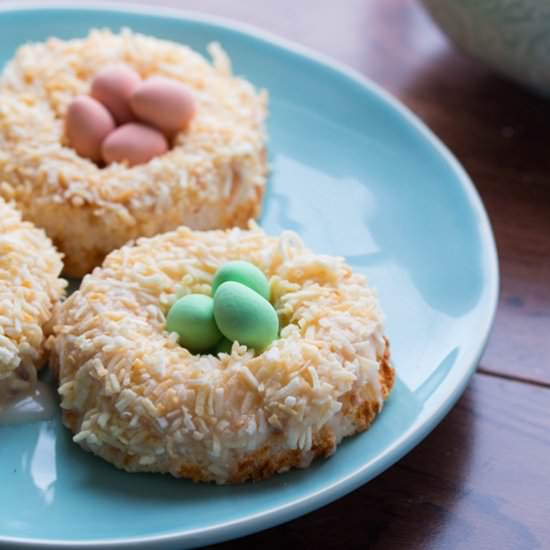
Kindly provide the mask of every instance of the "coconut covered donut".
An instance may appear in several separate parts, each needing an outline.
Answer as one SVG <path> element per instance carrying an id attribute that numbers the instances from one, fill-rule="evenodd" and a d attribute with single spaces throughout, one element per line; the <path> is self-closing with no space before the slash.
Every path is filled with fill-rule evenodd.
<path id="1" fill-rule="evenodd" d="M 314 457 L 331 455 L 342 438 L 366 429 L 378 413 L 393 384 L 394 376 L 377 299 L 363 275 L 356 274 L 339 258 L 315 255 L 291 232 L 278 237 L 268 236 L 255 226 L 248 230 L 194 232 L 186 228 L 151 238 L 144 238 L 109 254 L 102 267 L 85 277 L 79 290 L 69 297 L 58 310 L 52 343 L 52 365 L 59 373 L 64 424 L 74 432 L 74 442 L 126 471 L 166 472 L 198 481 L 235 482 L 265 478 L 293 467 L 307 467 Z M 272 303 L 280 318 L 281 336 L 259 354 L 235 342 L 229 354 L 194 355 L 177 343 L 177 334 L 165 331 L 166 313 L 176 298 L 189 293 L 209 293 L 213 275 L 224 262 L 237 259 L 246 260 L 258 266 L 270 280 Z"/>
<path id="2" fill-rule="evenodd" d="M 45 358 L 44 348 L 45 328 L 51 317 L 53 307 L 60 299 L 64 293 L 65 281 L 58 278 L 62 268 L 61 258 L 43 231 L 36 228 L 29 222 L 22 222 L 20 213 L 0 199 L 0 411 L 9 400 L 20 394 L 29 393 L 33 388 L 36 381 L 37 369 L 41 367 Z"/>
<path id="3" fill-rule="evenodd" d="M 6 67 L 0 80 L 0 196 L 15 201 L 25 217 L 44 229 L 65 256 L 65 273 L 80 277 L 100 263 L 108 252 L 139 236 L 149 236 L 185 225 L 198 229 L 224 228 L 244 224 L 259 213 L 266 175 L 264 120 L 266 113 L 266 94 L 257 92 L 251 84 L 232 75 L 230 61 L 219 45 L 211 44 L 212 65 L 197 53 L 182 45 L 126 31 L 119 34 L 94 29 L 87 38 L 65 41 L 53 38 L 44 43 L 29 44 L 21 47 Z M 103 167 L 79 155 L 69 146 L 64 123 L 68 106 L 76 96 L 89 93 L 91 81 L 99 68 L 120 63 L 133 67 L 141 77 L 164 76 L 184 83 L 193 93 L 197 109 L 189 127 L 173 136 L 171 151 L 133 168 L 116 163 Z"/>

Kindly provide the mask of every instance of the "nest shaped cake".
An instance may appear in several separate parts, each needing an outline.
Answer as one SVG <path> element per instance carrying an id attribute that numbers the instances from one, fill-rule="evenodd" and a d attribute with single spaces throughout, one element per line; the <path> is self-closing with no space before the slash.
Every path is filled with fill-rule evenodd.
<path id="1" fill-rule="evenodd" d="M 63 296 L 66 282 L 58 277 L 62 269 L 61 257 L 43 231 L 34 227 L 31 223 L 22 221 L 20 213 L 0 198 L 0 409 L 9 401 L 22 394 L 30 393 L 35 384 L 38 370 L 45 361 L 45 342 L 48 324 L 54 307 Z"/>
<path id="2" fill-rule="evenodd" d="M 341 439 L 366 429 L 380 410 L 394 383 L 394 373 L 389 361 L 389 347 L 377 298 L 363 275 L 354 273 L 341 258 L 317 255 L 307 249 L 293 232 L 273 238 L 254 226 L 247 230 L 194 231 L 183 227 L 163 235 L 141 239 L 109 254 L 102 267 L 85 277 L 80 288 L 58 308 L 52 340 L 52 367 L 59 372 L 63 421 L 74 433 L 74 442 L 119 467 L 129 471 L 164 472 L 194 480 L 231 483 L 264 478 L 291 468 L 308 466 L 315 457 L 333 454 Z M 194 355 L 178 344 L 177 335 L 166 330 L 166 313 L 177 298 L 190 293 L 209 294 L 214 273 L 224 262 L 243 259 L 262 269 L 269 281 L 272 304 L 278 315 L 281 329 L 277 339 L 263 350 L 255 351 L 235 342 L 228 353 Z"/>
<path id="3" fill-rule="evenodd" d="M 196 229 L 224 228 L 244 225 L 259 213 L 266 177 L 265 123 L 267 97 L 246 81 L 232 76 L 230 59 L 216 43 L 210 46 L 213 64 L 186 46 L 126 31 L 114 34 L 107 30 L 94 30 L 86 38 L 65 41 L 53 37 L 45 42 L 23 45 L 7 65 L 0 79 L 0 196 L 16 202 L 24 217 L 44 229 L 64 255 L 65 274 L 81 276 L 100 264 L 106 254 L 130 240 L 171 230 L 183 224 Z M 170 151 L 144 164 L 130 167 L 121 162 L 100 166 L 76 153 L 68 144 L 64 122 L 68 107 L 76 96 L 89 93 L 90 83 L 98 69 L 113 64 L 124 64 L 134 69 L 143 79 L 152 75 L 166 77 L 183 83 L 193 94 L 197 110 L 188 128 L 172 137 Z"/>

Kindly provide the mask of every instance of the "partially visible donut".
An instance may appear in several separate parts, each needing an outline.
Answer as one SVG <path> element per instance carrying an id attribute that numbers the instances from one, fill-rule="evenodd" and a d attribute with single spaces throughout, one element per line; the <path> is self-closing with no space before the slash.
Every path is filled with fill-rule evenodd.
<path id="1" fill-rule="evenodd" d="M 55 320 L 52 366 L 59 371 L 64 424 L 74 432 L 74 441 L 120 468 L 130 471 L 168 472 L 177 477 L 226 483 L 265 478 L 290 468 L 308 466 L 314 457 L 331 455 L 342 438 L 366 429 L 380 410 L 395 381 L 377 299 L 363 275 L 353 273 L 341 258 L 315 255 L 291 232 L 272 238 L 254 226 L 249 230 L 194 232 L 185 228 L 151 238 L 144 238 L 111 253 L 100 268 L 85 277 L 79 290 L 64 302 Z M 194 356 L 176 342 L 176 334 L 165 331 L 165 314 L 177 297 L 190 292 L 209 294 L 214 273 L 225 261 L 243 259 L 258 266 L 270 278 L 271 300 L 278 313 L 282 329 L 279 338 L 258 355 L 234 342 L 231 354 Z"/>
<path id="2" fill-rule="evenodd" d="M 54 305 L 60 300 L 64 293 L 65 281 L 59 278 L 62 268 L 61 258 L 42 230 L 35 228 L 30 222 L 22 222 L 20 213 L 0 198 L 0 410 L 9 401 L 20 394 L 30 393 L 35 383 L 37 370 L 44 364 L 45 354 L 45 328 L 51 317 Z"/>
<path id="3" fill-rule="evenodd" d="M 94 30 L 86 38 L 66 41 L 52 38 L 46 42 L 23 45 L 7 65 L 0 79 L 0 196 L 16 202 L 24 217 L 45 230 L 64 255 L 65 273 L 78 278 L 100 264 L 107 253 L 132 239 L 171 230 L 182 224 L 198 229 L 224 228 L 244 225 L 260 211 L 267 170 L 264 123 L 268 95 L 257 91 L 250 83 L 232 75 L 230 60 L 218 44 L 210 45 L 213 65 L 186 46 L 125 30 L 118 35 L 106 30 Z M 197 109 L 189 128 L 175 135 L 172 150 L 132 169 L 117 163 L 102 167 L 79 155 L 69 146 L 65 131 L 65 116 L 69 105 L 76 96 L 90 93 L 90 82 L 100 68 L 121 63 L 134 68 L 142 78 L 158 75 L 181 81 L 193 92 Z"/>

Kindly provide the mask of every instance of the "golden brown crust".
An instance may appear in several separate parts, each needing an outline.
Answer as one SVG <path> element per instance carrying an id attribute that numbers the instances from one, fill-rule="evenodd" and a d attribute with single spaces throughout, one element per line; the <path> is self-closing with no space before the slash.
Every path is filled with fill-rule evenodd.
<path id="1" fill-rule="evenodd" d="M 98 239 L 83 251 L 74 240 L 73 235 L 66 235 L 56 231 L 56 236 L 52 238 L 55 245 L 59 250 L 65 251 L 64 273 L 71 277 L 80 278 L 92 271 L 94 267 L 101 265 L 107 254 L 113 249 L 124 245 L 128 240 L 135 239 L 141 236 L 153 236 L 156 231 L 150 233 L 138 231 L 116 235 L 108 228 L 100 229 L 102 222 L 92 214 L 96 205 L 84 205 L 75 211 L 73 221 L 64 224 L 68 229 L 76 224 L 82 226 L 83 220 L 88 219 L 93 220 L 87 228 L 87 232 L 94 232 Z M 236 227 L 246 228 L 250 220 L 257 218 L 261 212 L 263 192 L 263 188 L 256 190 L 253 196 L 245 202 L 240 203 L 239 207 L 227 212 L 220 212 L 217 224 L 207 224 L 203 227 L 196 223 L 187 223 L 191 227 L 197 229 L 227 228 Z M 38 214 L 31 216 L 50 233 L 55 231 L 50 225 L 49 220 L 37 218 Z M 168 231 L 186 222 L 183 218 L 166 225 L 163 230 Z M 67 218 L 64 212 L 59 216 Z M 266 166 L 263 173 L 268 171 Z M 104 245 L 109 242 L 108 248 Z"/>
<path id="2" fill-rule="evenodd" d="M 337 438 L 335 432 L 329 426 L 325 426 L 314 435 L 312 448 L 307 459 L 307 463 L 303 463 L 304 458 L 303 453 L 297 450 L 292 450 L 270 455 L 269 448 L 265 447 L 248 456 L 240 463 L 237 472 L 230 478 L 229 483 L 241 483 L 247 481 L 257 481 L 269 478 L 274 474 L 302 466 L 308 466 L 315 458 L 331 456 L 337 448 Z M 367 401 L 357 406 L 353 412 L 349 407 L 344 414 L 350 414 L 354 419 L 356 432 L 366 431 L 380 411 L 381 405 Z M 386 338 L 386 346 L 383 357 L 380 363 L 380 383 L 383 389 L 384 399 L 388 397 L 395 381 L 395 372 L 390 363 L 390 354 L 389 343 Z"/>
<path id="3" fill-rule="evenodd" d="M 380 367 L 380 380 L 383 393 L 385 399 L 388 397 L 394 385 L 395 381 L 395 370 L 391 365 L 391 355 L 389 339 L 385 338 L 386 345 L 384 351 L 383 357 L 381 358 Z"/>

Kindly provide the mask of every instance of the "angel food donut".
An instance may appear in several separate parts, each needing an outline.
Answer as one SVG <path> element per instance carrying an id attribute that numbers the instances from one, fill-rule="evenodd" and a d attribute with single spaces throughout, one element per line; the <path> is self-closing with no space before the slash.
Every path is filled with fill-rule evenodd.
<path id="1" fill-rule="evenodd" d="M 59 370 L 61 403 L 64 423 L 75 433 L 74 442 L 127 471 L 170 472 L 173 476 L 224 483 L 266 478 L 290 468 L 308 466 L 314 457 L 331 455 L 342 438 L 366 429 L 380 410 L 395 380 L 378 303 L 364 276 L 355 273 L 339 258 L 314 255 L 291 233 L 272 238 L 259 229 L 195 232 L 183 227 L 173 232 L 141 240 L 109 254 L 102 267 L 84 278 L 80 289 L 64 302 L 55 323 L 51 365 Z M 194 355 L 178 344 L 176 333 L 166 331 L 166 314 L 179 296 L 211 293 L 214 274 L 226 261 L 245 260 L 257 266 L 269 278 L 271 303 L 277 312 L 281 329 L 277 339 L 258 353 L 235 342 L 228 353 Z"/>
<path id="2" fill-rule="evenodd" d="M 21 47 L 6 67 L 0 80 L 0 196 L 15 201 L 25 217 L 44 229 L 65 256 L 65 273 L 79 277 L 100 263 L 108 252 L 139 236 L 149 236 L 175 228 L 182 224 L 198 229 L 224 228 L 244 224 L 259 213 L 266 175 L 264 119 L 266 115 L 266 94 L 255 90 L 251 84 L 232 75 L 230 61 L 219 45 L 211 44 L 212 65 L 197 53 L 182 45 L 126 31 L 119 34 L 94 29 L 85 39 L 65 41 L 53 38 L 44 43 L 29 44 Z M 103 166 L 77 153 L 66 134 L 66 116 L 70 105 L 79 95 L 91 102 L 91 84 L 100 69 L 121 64 L 144 80 L 157 79 L 134 101 L 136 110 L 145 118 L 151 119 L 151 103 L 147 101 L 160 77 L 184 84 L 194 97 L 195 112 L 188 128 L 169 137 L 171 149 L 147 162 L 130 167 L 122 161 Z M 115 131 L 104 152 L 109 161 L 120 158 L 120 142 L 138 138 L 137 145 L 152 137 L 153 128 L 134 123 L 129 133 Z M 152 146 L 159 155 L 164 149 L 161 136 Z M 107 123 L 102 135 L 110 130 L 109 116 L 102 107 Z M 94 91 L 108 106 L 110 101 Z"/>
<path id="3" fill-rule="evenodd" d="M 28 222 L 22 222 L 20 214 L 11 206 L 0 199 L 0 410 L 9 401 L 17 395 L 30 392 L 36 381 L 36 372 L 44 360 L 44 327 L 50 319 L 53 307 L 63 295 L 65 282 L 58 278 L 62 268 L 61 258 L 43 231 L 34 227 Z"/>

